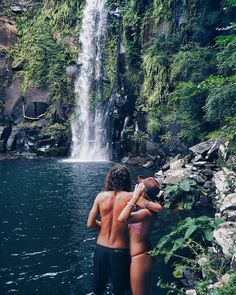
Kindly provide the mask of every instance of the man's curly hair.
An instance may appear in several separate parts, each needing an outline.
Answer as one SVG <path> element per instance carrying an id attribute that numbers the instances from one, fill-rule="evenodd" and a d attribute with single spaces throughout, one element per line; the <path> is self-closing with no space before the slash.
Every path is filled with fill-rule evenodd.
<path id="1" fill-rule="evenodd" d="M 104 191 L 125 191 L 130 192 L 132 188 L 131 180 L 131 176 L 130 172 L 127 167 L 126 167 L 123 165 L 117 164 L 110 169 L 106 176 L 104 184 Z"/>

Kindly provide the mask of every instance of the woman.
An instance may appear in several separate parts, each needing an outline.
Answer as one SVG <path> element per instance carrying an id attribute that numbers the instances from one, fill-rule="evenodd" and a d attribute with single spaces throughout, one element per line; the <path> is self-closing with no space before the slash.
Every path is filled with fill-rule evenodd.
<path id="1" fill-rule="evenodd" d="M 128 223 L 130 232 L 130 250 L 131 260 L 130 275 L 132 294 L 135 295 L 147 295 L 151 293 L 151 284 L 153 264 L 153 257 L 150 256 L 148 252 L 153 249 L 150 241 L 150 237 L 156 214 L 152 211 L 159 212 L 163 209 L 159 203 L 147 202 L 154 201 L 160 190 L 160 186 L 155 178 L 151 177 L 144 179 L 140 177 L 139 178 L 140 185 L 136 185 L 132 199 L 128 201 L 126 205 L 119 216 L 118 220 L 124 223 Z M 140 203 L 144 204 L 145 208 L 139 206 Z"/>

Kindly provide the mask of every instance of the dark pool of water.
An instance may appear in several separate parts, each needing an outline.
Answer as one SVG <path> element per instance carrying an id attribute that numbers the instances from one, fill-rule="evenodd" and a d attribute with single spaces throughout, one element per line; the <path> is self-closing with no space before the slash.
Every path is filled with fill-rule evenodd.
<path id="1" fill-rule="evenodd" d="M 74 164 L 55 161 L 0 161 L 0 270 L 0 294 L 64 294 L 79 294 L 83 295 L 91 293 L 92 267 L 92 259 L 97 233 L 86 229 L 86 221 L 89 210 L 97 193 L 101 190 L 105 175 L 113 163 L 82 163 Z M 167 215 L 163 214 L 155 226 L 153 239 L 155 243 L 180 218 L 179 214 L 167 213 Z M 166 294 L 164 290 L 159 290 L 156 286 L 157 276 L 169 279 L 170 271 L 159 258 L 156 264 L 153 285 L 154 294 Z M 136 168 L 132 168 L 131 171 L 135 179 L 138 174 L 149 176 L 153 175 L 153 171 Z M 107 294 L 111 294 L 108 289 Z"/>

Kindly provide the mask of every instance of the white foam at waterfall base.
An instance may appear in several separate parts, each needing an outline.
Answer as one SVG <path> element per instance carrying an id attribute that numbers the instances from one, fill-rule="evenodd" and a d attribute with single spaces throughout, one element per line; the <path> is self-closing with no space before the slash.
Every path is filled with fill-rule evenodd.
<path id="1" fill-rule="evenodd" d="M 79 40 L 81 45 L 80 52 L 78 58 L 78 63 L 80 66 L 80 71 L 75 83 L 75 93 L 78 98 L 77 106 L 74 118 L 71 123 L 72 137 L 72 151 L 70 159 L 66 162 L 80 162 L 103 161 L 108 161 L 108 156 L 107 139 L 104 125 L 105 121 L 103 109 L 102 105 L 96 105 L 95 109 L 97 110 L 93 114 L 90 109 L 90 105 L 91 95 L 96 98 L 96 101 L 102 101 L 101 85 L 103 74 L 103 68 L 102 61 L 104 45 L 104 40 L 107 24 L 107 13 L 105 9 L 105 0 L 87 0 L 84 10 L 80 36 Z M 97 85 L 95 90 L 91 91 L 93 84 Z"/>

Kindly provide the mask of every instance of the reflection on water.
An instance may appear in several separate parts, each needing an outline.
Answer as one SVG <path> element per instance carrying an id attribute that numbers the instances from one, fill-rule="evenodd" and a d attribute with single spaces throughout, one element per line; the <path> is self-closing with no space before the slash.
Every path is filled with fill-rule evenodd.
<path id="1" fill-rule="evenodd" d="M 95 244 L 96 231 L 87 231 L 86 226 L 86 221 L 89 210 L 97 193 L 102 189 L 104 178 L 112 163 L 71 163 L 40 161 L 0 161 L 0 212 L 1 220 L 0 241 L 0 280 L 1 294 L 83 294 L 91 293 L 92 265 L 93 252 Z M 154 242 L 158 240 L 163 233 L 167 231 L 171 223 L 179 219 L 179 215 L 168 214 L 161 217 L 155 228 Z M 142 171 L 136 167 L 130 170 L 135 177 L 140 174 L 149 176 L 154 173 L 149 170 Z M 159 275 L 161 271 L 164 276 L 169 276 L 168 267 L 164 271 L 158 265 L 164 263 L 157 260 L 157 268 L 155 272 L 155 278 Z M 153 288 L 160 294 L 166 294 L 166 292 L 160 291 L 155 286 L 156 278 L 153 283 Z"/>

